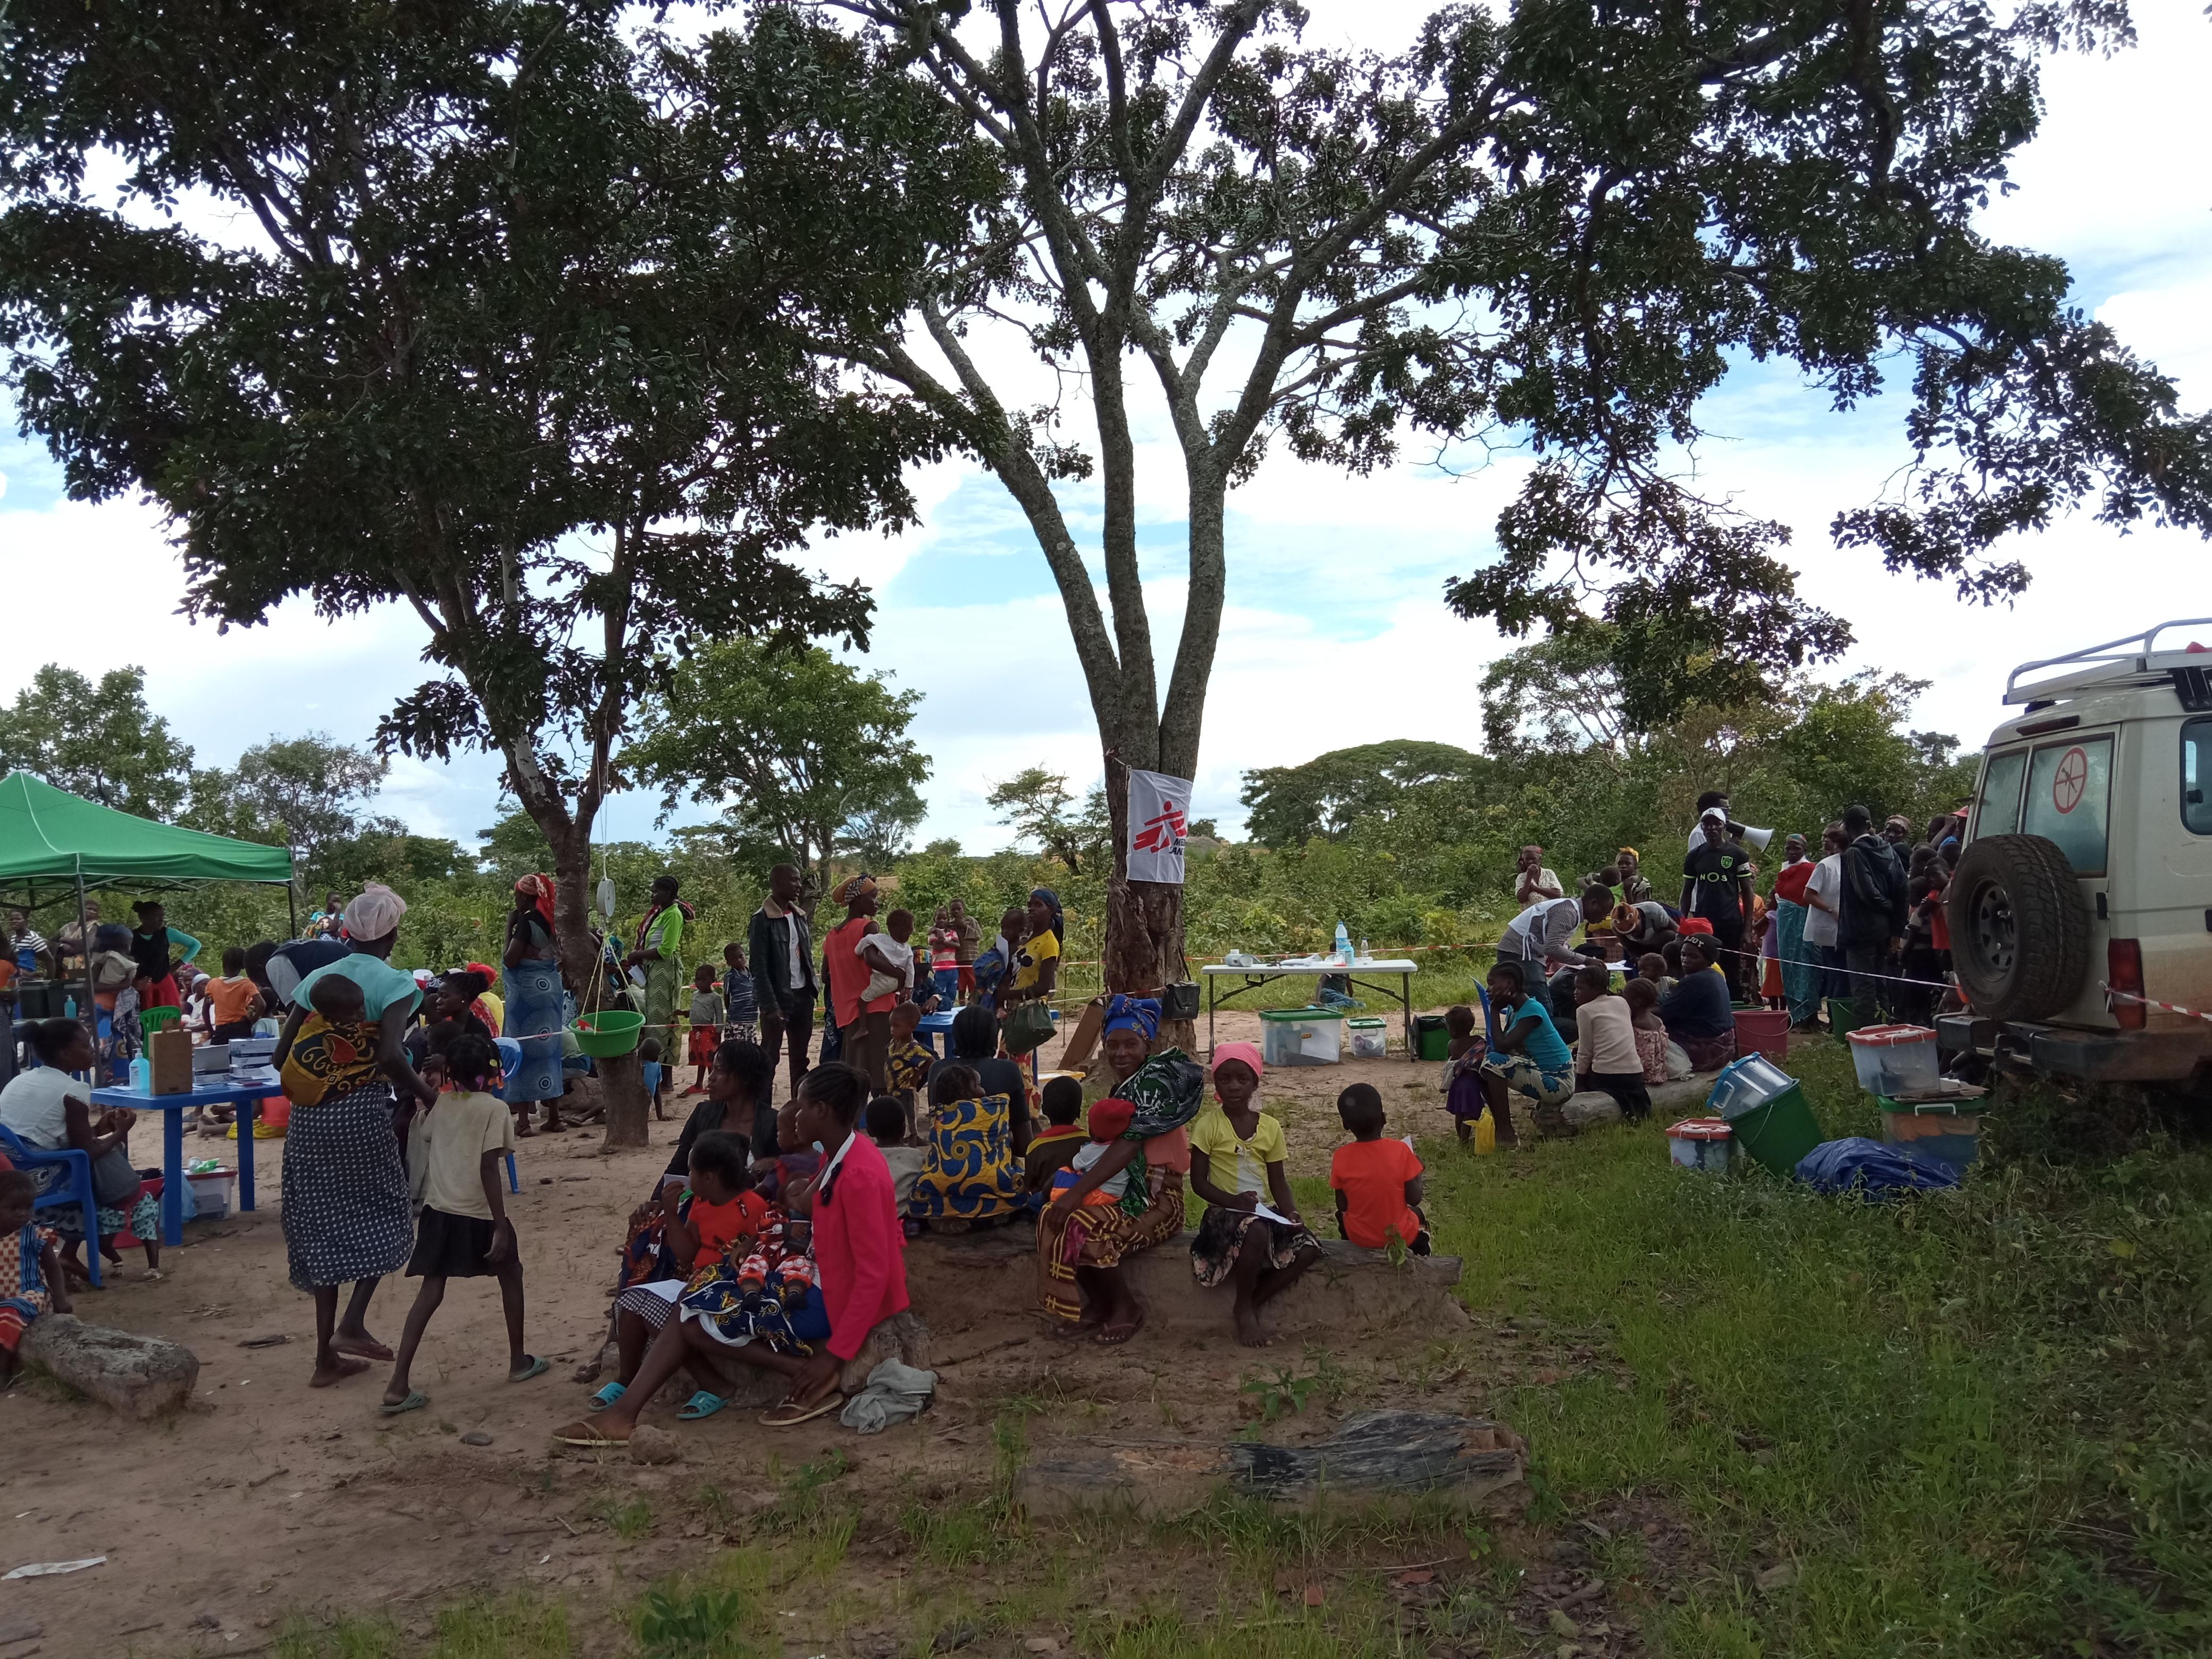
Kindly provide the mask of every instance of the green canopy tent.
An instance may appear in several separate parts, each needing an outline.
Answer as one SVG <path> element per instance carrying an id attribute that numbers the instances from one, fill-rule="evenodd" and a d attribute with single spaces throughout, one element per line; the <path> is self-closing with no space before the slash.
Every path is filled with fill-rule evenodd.
<path id="1" fill-rule="evenodd" d="M 15 771 L 0 779 L 0 897 L 30 909 L 74 895 L 81 935 L 85 930 L 84 897 L 88 888 L 106 886 L 159 890 L 226 881 L 291 885 L 295 867 L 288 848 L 248 842 L 142 818 L 83 799 L 26 772 Z M 91 1006 L 89 945 L 88 939 L 85 1007 Z"/>

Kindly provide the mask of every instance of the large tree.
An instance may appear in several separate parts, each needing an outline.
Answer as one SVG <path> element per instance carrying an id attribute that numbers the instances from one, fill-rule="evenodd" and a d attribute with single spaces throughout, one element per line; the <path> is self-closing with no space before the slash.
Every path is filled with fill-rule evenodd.
<path id="1" fill-rule="evenodd" d="M 1713 671 L 1770 679 L 1841 650 L 1846 627 L 1797 600 L 1776 526 L 1742 519 L 1686 485 L 1702 396 L 1746 356 L 1787 359 L 1844 406 L 1875 395 L 1893 361 L 1911 367 L 1907 432 L 1921 459 L 1902 496 L 1842 517 L 1838 536 L 1985 598 L 2016 590 L 2025 573 L 1984 557 L 1996 538 L 2094 497 L 2106 518 L 2208 523 L 2212 434 L 2176 416 L 2171 386 L 2069 305 L 2063 267 L 1980 237 L 1972 219 L 2039 119 L 2039 60 L 2062 44 L 2101 49 L 2127 38 L 2124 0 L 2058 0 L 1998 10 L 1978 0 L 1747 0 L 1690 8 L 1550 0 L 1441 10 L 1395 56 L 1310 47 L 1291 0 L 1158 6 L 1145 0 L 830 0 L 905 82 L 923 86 L 1000 168 L 1001 204 L 940 247 L 907 313 L 878 331 L 817 334 L 815 348 L 944 420 L 1018 502 L 1057 583 L 1097 722 L 1119 829 L 1126 766 L 1194 776 L 1227 579 L 1225 501 L 1274 442 L 1297 457 L 1364 472 L 1389 462 L 1404 441 L 1524 448 L 1537 463 L 1498 526 L 1498 557 L 1449 591 L 1453 604 L 1517 634 L 1601 613 L 1617 626 L 1624 676 L 1655 718 Z M 773 7 L 722 62 L 724 96 L 763 131 L 814 131 L 855 61 L 828 29 Z M 1183 621 L 1162 689 L 1138 548 L 1139 422 L 1163 408 L 1188 510 Z M 1126 883 L 1118 835 L 1105 957 L 1109 985 L 1156 984 L 1180 954 L 1178 896 Z M 1077 480 L 1098 492 L 1096 534 L 1063 494 Z"/>
<path id="2" fill-rule="evenodd" d="M 1030 843 L 1036 850 L 1059 859 L 1073 876 L 1091 867 L 1109 836 L 1103 789 L 1093 788 L 1079 805 L 1066 786 L 1066 777 L 1041 764 L 1030 766 L 991 787 L 984 803 L 1000 814 L 998 821 L 1013 830 L 1018 841 Z"/>
<path id="3" fill-rule="evenodd" d="M 870 109 L 841 106 L 833 215 L 824 156 L 762 146 L 738 162 L 725 115 L 699 98 L 696 63 L 653 35 L 633 33 L 612 0 L 425 0 L 381 7 L 283 0 L 244 8 L 215 0 L 14 0 L 0 41 L 0 343 L 25 424 L 45 438 L 78 498 L 143 490 L 167 514 L 185 561 L 187 611 L 224 625 L 256 623 L 295 593 L 334 623 L 389 601 L 413 610 L 438 672 L 383 720 L 381 745 L 441 758 L 463 747 L 489 750 L 550 848 L 562 885 L 559 949 L 574 985 L 591 980 L 585 896 L 592 822 L 617 779 L 629 710 L 695 636 L 866 635 L 866 594 L 812 580 L 787 556 L 817 527 L 856 528 L 911 514 L 901 469 L 937 441 L 927 415 L 834 381 L 794 345 L 793 330 L 871 331 L 906 306 L 920 257 L 959 177 L 935 162 L 909 175 L 905 157 L 927 149 L 895 85 Z M 610 1140 L 641 1140 L 644 1102 L 632 1068 L 618 1069 Z"/>
<path id="4" fill-rule="evenodd" d="M 646 708 L 627 763 L 637 780 L 660 787 L 665 812 L 686 799 L 722 809 L 732 836 L 740 842 L 771 839 L 790 860 L 826 878 L 833 859 L 849 849 L 883 865 L 896 855 L 925 812 L 918 787 L 927 778 L 929 761 L 906 733 L 921 699 L 919 691 L 894 690 L 881 675 L 864 674 L 817 646 L 794 650 L 737 640 L 706 646 L 680 666 Z"/>
<path id="5" fill-rule="evenodd" d="M 334 742 L 325 733 L 310 732 L 296 738 L 273 738 L 243 751 L 235 767 L 195 772 L 189 823 L 212 832 L 287 846 L 293 854 L 299 878 L 306 889 L 337 878 L 340 872 L 327 866 L 332 850 L 365 836 L 392 839 L 406 833 L 402 823 L 367 810 L 390 771 L 387 756 Z"/>
<path id="6" fill-rule="evenodd" d="M 1394 739 L 1327 752 L 1299 765 L 1255 769 L 1243 774 L 1243 803 L 1248 810 L 1247 838 L 1275 848 L 1294 848 L 1316 836 L 1342 836 L 1361 819 L 1388 820 L 1397 811 L 1411 790 L 1437 782 L 1476 783 L 1492 769 L 1486 758 L 1451 744 L 1419 740 Z"/>
<path id="7" fill-rule="evenodd" d="M 165 820 L 176 817 L 191 790 L 193 750 L 173 737 L 164 718 L 151 712 L 144 696 L 144 671 L 135 666 L 109 670 L 95 684 L 76 670 L 50 663 L 40 667 L 10 708 L 0 708 L 0 772 L 27 769 L 58 787 L 138 817 Z"/>

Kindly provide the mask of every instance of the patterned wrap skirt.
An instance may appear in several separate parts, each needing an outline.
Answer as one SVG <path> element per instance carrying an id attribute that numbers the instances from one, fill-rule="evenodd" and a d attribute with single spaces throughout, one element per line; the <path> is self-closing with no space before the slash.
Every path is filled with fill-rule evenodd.
<path id="1" fill-rule="evenodd" d="M 511 1105 L 562 1097 L 563 1090 L 562 1034 L 567 1012 L 558 963 L 551 961 L 526 961 L 506 970 L 503 976 L 505 1005 L 501 1036 L 519 1042 L 521 1062 L 507 1073 L 500 1097 Z"/>
<path id="2" fill-rule="evenodd" d="M 404 1268 L 412 1253 L 414 1235 L 408 1182 L 393 1125 L 393 1097 L 381 1079 L 309 1106 L 295 1106 L 285 1147 L 282 1178 L 283 1222 L 291 1283 L 304 1291 L 377 1278 Z"/>
<path id="3" fill-rule="evenodd" d="M 1133 1215 L 1117 1206 L 1080 1206 L 1066 1214 L 1047 1206 L 1037 1222 L 1041 1300 L 1048 1316 L 1071 1325 L 1079 1321 L 1083 1307 L 1076 1275 L 1079 1268 L 1117 1267 L 1125 1256 L 1179 1236 L 1184 1223 L 1184 1188 L 1181 1174 L 1169 1170 L 1158 1197 L 1140 1214 Z"/>
<path id="4" fill-rule="evenodd" d="M 1009 1096 L 995 1094 L 939 1105 L 929 1127 L 925 1165 L 917 1178 L 907 1213 L 920 1220 L 979 1222 L 999 1219 L 1023 1208 L 1026 1201 L 1023 1166 L 1013 1156 Z"/>
<path id="5" fill-rule="evenodd" d="M 1209 1205 L 1190 1250 L 1194 1273 L 1201 1286 L 1212 1289 L 1228 1279 L 1243 1249 L 1257 1247 L 1266 1251 L 1266 1267 L 1277 1269 L 1291 1267 L 1301 1249 L 1319 1250 L 1319 1243 L 1307 1227 L 1270 1221 L 1248 1212 Z"/>

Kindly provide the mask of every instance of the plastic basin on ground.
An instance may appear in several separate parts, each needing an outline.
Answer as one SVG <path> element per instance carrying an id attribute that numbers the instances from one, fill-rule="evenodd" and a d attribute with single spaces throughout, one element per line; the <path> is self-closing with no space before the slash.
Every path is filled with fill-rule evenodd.
<path id="1" fill-rule="evenodd" d="M 1784 1178 L 1793 1178 L 1797 1163 L 1826 1139 L 1796 1081 L 1762 1055 L 1750 1055 L 1730 1063 L 1719 1073 L 1708 1101 L 1708 1111 L 1723 1119 L 1731 1129 L 1733 1143 L 1753 1159 Z"/>
<path id="2" fill-rule="evenodd" d="M 1732 1133 L 1729 1125 L 1712 1118 L 1682 1120 L 1668 1129 L 1671 1161 L 1678 1165 L 1706 1173 L 1724 1173 L 1728 1168 Z"/>
<path id="3" fill-rule="evenodd" d="M 1262 1059 L 1270 1067 L 1340 1064 L 1344 1015 L 1339 1011 L 1309 1006 L 1305 1009 L 1263 1011 L 1261 1016 L 1263 1030 Z"/>
<path id="4" fill-rule="evenodd" d="M 1850 1032 L 1848 1039 L 1860 1087 L 1875 1096 L 1894 1097 L 1935 1091 L 1940 1081 L 1936 1033 L 1931 1029 L 1912 1025 L 1893 1024 L 1863 1027 Z"/>
<path id="5" fill-rule="evenodd" d="M 580 1016 L 572 1027 L 581 1053 L 593 1058 L 611 1058 L 634 1052 L 641 1040 L 644 1021 L 642 1014 L 625 1010 L 605 1010 Z"/>
<path id="6" fill-rule="evenodd" d="M 1374 1059 L 1386 1057 L 1388 1050 L 1388 1032 L 1386 1022 L 1379 1018 L 1366 1017 L 1351 1019 L 1346 1024 L 1352 1057 L 1356 1059 Z"/>
<path id="7" fill-rule="evenodd" d="M 1882 1115 L 1884 1140 L 1918 1158 L 1932 1160 L 1962 1171 L 1978 1158 L 1982 1100 L 1906 1103 L 1882 1097 L 1879 1102 Z"/>

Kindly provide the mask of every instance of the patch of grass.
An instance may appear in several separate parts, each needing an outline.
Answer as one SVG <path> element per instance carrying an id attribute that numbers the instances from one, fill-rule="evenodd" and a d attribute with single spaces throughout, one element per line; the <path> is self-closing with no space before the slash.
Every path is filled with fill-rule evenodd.
<path id="1" fill-rule="evenodd" d="M 776 1503 L 761 1514 L 756 1523 L 762 1533 L 804 1546 L 809 1556 L 810 1570 L 825 1573 L 842 1559 L 857 1527 L 860 1514 L 856 1499 L 832 1490 L 834 1484 L 850 1470 L 852 1465 L 842 1450 L 832 1449 L 825 1457 L 803 1464 L 786 1482 Z"/>
<path id="2" fill-rule="evenodd" d="M 435 1614 L 431 1659 L 564 1659 L 574 1651 L 568 1609 L 562 1603 L 519 1592 L 504 1597 L 471 1599 Z"/>
<path id="3" fill-rule="evenodd" d="M 687 1591 L 654 1589 L 641 1598 L 635 1620 L 635 1632 L 644 1659 L 748 1659 L 758 1650 L 750 1638 L 757 1615 L 754 1600 L 739 1589 L 692 1589 Z"/>
<path id="4" fill-rule="evenodd" d="M 296 1613 L 285 1617 L 272 1648 L 276 1659 L 389 1659 L 401 1651 L 401 1632 L 387 1620 L 342 1615 L 331 1620 L 317 1620 Z"/>
<path id="5" fill-rule="evenodd" d="M 1567 1502 L 1651 1487 L 1684 1505 L 1714 1564 L 1738 1577 L 1785 1558 L 1801 1568 L 1795 1585 L 1765 1596 L 1708 1587 L 1664 1614 L 1669 1647 L 1705 1653 L 2186 1653 L 2212 1645 L 2212 1456 L 2203 1382 L 2212 1324 L 2212 1156 L 2156 1138 L 2109 1162 L 2062 1168 L 2036 1161 L 1978 1166 L 1964 1189 L 1884 1206 L 1821 1198 L 1753 1172 L 1717 1182 L 1671 1167 L 1656 1126 L 1484 1159 L 1432 1146 L 1428 1192 L 1440 1249 L 1466 1257 L 1466 1299 L 1607 1334 L 1637 1379 L 1625 1395 L 1605 1376 L 1518 1389 L 1500 1413 L 1531 1439 L 1538 1481 Z M 1875 1104 L 1856 1089 L 1844 1046 L 1823 1040 L 1793 1048 L 1790 1062 L 1828 1135 L 1878 1133 Z"/>
<path id="6" fill-rule="evenodd" d="M 650 1535 L 654 1526 L 651 1505 L 643 1497 L 635 1496 L 625 1498 L 611 1492 L 597 1497 L 586 1510 L 591 1517 L 607 1525 L 615 1536 L 625 1541 L 635 1541 Z"/>

